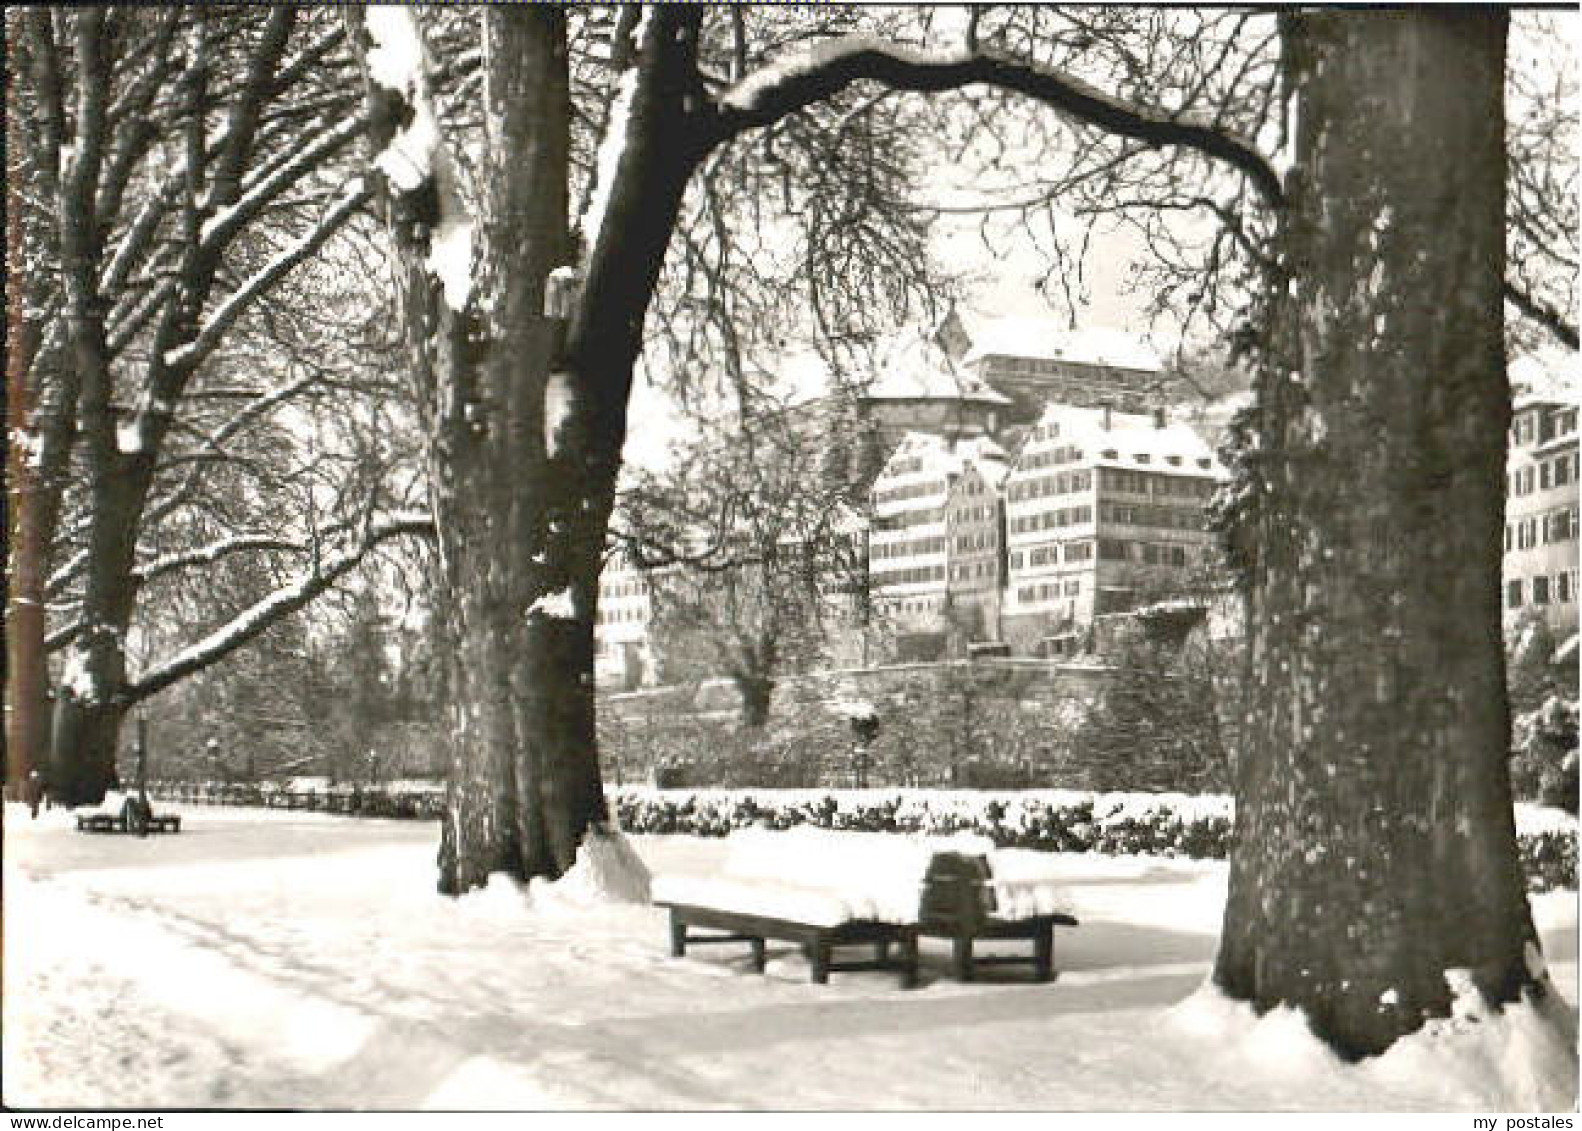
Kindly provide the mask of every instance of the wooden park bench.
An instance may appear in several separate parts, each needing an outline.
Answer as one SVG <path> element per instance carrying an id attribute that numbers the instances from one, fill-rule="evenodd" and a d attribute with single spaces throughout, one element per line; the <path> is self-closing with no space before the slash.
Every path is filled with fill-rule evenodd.
<path id="1" fill-rule="evenodd" d="M 897 970 L 903 989 L 917 985 L 919 935 L 952 938 L 956 974 L 970 981 L 977 965 L 1032 961 L 1038 976 L 1046 981 L 1053 973 L 1053 927 L 1076 924 L 1076 919 L 1052 906 L 1059 893 L 1050 879 L 1023 876 L 1001 896 L 992 881 L 993 844 L 981 836 L 933 837 L 838 831 L 801 826 L 781 832 L 744 828 L 729 835 L 724 870 L 717 876 L 656 876 L 652 886 L 653 902 L 669 910 L 671 954 L 682 958 L 690 945 L 748 942 L 757 972 L 766 969 L 766 940 L 790 941 L 802 947 L 810 959 L 812 982 L 824 985 L 831 971 Z M 1029 956 L 975 956 L 973 943 L 980 938 L 1028 940 L 1033 948 Z M 855 946 L 872 947 L 871 958 L 841 958 L 837 951 Z M 1001 898 L 1013 901 L 1004 909 L 997 907 Z"/>
<path id="2" fill-rule="evenodd" d="M 1054 928 L 1079 926 L 1078 920 L 1063 908 L 1060 882 L 1050 873 L 1050 854 L 1028 850 L 998 849 L 979 854 L 947 852 L 934 855 L 926 878 L 919 917 L 920 935 L 951 939 L 953 970 L 959 981 L 973 981 L 980 966 L 1032 965 L 1035 981 L 1049 981 L 1054 977 L 1053 954 Z M 1030 943 L 1028 953 L 983 955 L 974 951 L 977 940 L 1010 940 Z"/>
<path id="3" fill-rule="evenodd" d="M 141 836 L 150 833 L 179 833 L 181 828 L 181 816 L 172 814 L 156 815 L 146 803 L 136 796 L 112 792 L 107 793 L 101 809 L 95 812 L 78 814 L 76 818 L 76 830 L 91 833 L 128 833 Z"/>

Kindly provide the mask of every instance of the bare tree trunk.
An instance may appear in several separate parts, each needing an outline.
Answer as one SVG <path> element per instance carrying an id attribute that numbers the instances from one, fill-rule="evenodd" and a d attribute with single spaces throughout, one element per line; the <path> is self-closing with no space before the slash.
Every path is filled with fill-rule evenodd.
<path id="1" fill-rule="evenodd" d="M 678 140 L 696 131 L 664 129 L 667 113 L 682 127 L 679 90 L 665 89 L 662 76 L 671 53 L 695 51 L 696 13 L 665 12 L 651 20 L 627 129 L 595 244 L 588 249 L 579 302 L 568 318 L 550 317 L 544 307 L 550 274 L 577 261 L 567 227 L 569 101 L 564 13 L 550 5 L 492 8 L 484 14 L 487 134 L 481 212 L 472 228 L 472 267 L 467 280 L 435 270 L 434 234 L 464 221 L 441 146 L 416 190 L 387 183 L 411 366 L 428 431 L 431 493 L 444 576 L 442 599 L 455 700 L 447 809 L 439 857 L 439 888 L 454 894 L 485 883 L 490 872 L 557 877 L 570 867 L 588 824 L 606 819 L 593 713 L 593 628 L 599 568 L 625 433 L 627 402 L 645 314 L 687 179 L 701 151 Z M 427 91 L 421 82 L 409 93 L 372 85 L 375 148 L 388 147 Z M 661 34 L 678 22 L 687 35 Z"/>
<path id="2" fill-rule="evenodd" d="M 757 730 L 766 727 L 769 718 L 776 681 L 770 674 L 760 673 L 739 673 L 733 678 L 741 698 L 741 723 L 744 728 Z"/>
<path id="3" fill-rule="evenodd" d="M 5 728 L 6 782 L 10 796 L 16 796 L 31 772 L 42 767 L 46 749 L 47 671 L 45 663 L 44 584 L 45 545 L 42 528 L 40 471 L 27 446 L 13 441 L 8 445 L 9 543 L 9 585 L 5 648 L 6 724 Z M 7 426 L 12 435 L 31 432 L 33 408 L 28 368 L 37 333 L 24 316 L 20 271 L 22 242 L 18 183 L 14 177 L 8 183 L 7 256 L 12 265 L 8 288 L 7 317 Z"/>
<path id="4" fill-rule="evenodd" d="M 1216 983 L 1260 1008 L 1300 1006 L 1321 1036 L 1345 1056 L 1373 1055 L 1450 1008 L 1459 969 L 1491 1005 L 1552 992 L 1530 953 L 1537 946 L 1516 854 L 1506 755 L 1508 733 L 1499 614 L 1507 389 L 1503 352 L 1501 281 L 1504 267 L 1503 12 L 1420 10 L 1384 13 L 1328 12 L 1290 16 L 1287 44 L 1299 123 L 1281 282 L 1273 299 L 1271 361 L 1261 377 L 1256 465 L 1261 478 L 1250 603 L 1249 709 L 1238 768 L 1238 826 Z"/>
<path id="5" fill-rule="evenodd" d="M 6 238 L 7 274 L 6 334 L 8 529 L 8 601 L 4 658 L 6 783 L 8 796 L 20 797 L 31 772 L 42 767 L 45 755 L 48 676 L 45 662 L 44 583 L 46 546 L 43 523 L 40 462 L 32 445 L 17 442 L 25 434 L 37 442 L 34 398 L 36 387 L 29 377 L 39 338 L 39 324 L 27 316 L 25 296 L 28 278 L 21 188 L 24 174 L 16 81 L 6 86 L 7 138 Z M 14 20 L 6 20 L 8 54 L 16 51 Z"/>

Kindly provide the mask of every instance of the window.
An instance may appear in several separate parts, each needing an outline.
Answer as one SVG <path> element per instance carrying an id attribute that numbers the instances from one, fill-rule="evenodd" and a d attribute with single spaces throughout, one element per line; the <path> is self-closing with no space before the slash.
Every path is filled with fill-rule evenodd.
<path id="1" fill-rule="evenodd" d="M 1549 577 L 1540 575 L 1532 578 L 1532 602 L 1536 605 L 1545 605 L 1549 603 Z"/>
<path id="2" fill-rule="evenodd" d="M 1551 467 L 1549 461 L 1545 461 L 1538 464 L 1539 478 L 1539 489 L 1546 490 L 1551 486 Z"/>
<path id="3" fill-rule="evenodd" d="M 1554 577 L 1555 600 L 1560 603 L 1570 603 L 1574 597 L 1574 589 L 1571 572 L 1561 572 Z"/>
<path id="4" fill-rule="evenodd" d="M 1554 462 L 1553 473 L 1553 482 L 1556 487 L 1566 485 L 1571 481 L 1572 457 L 1562 456 Z"/>
<path id="5" fill-rule="evenodd" d="M 1519 578 L 1508 582 L 1506 588 L 1506 603 L 1508 608 L 1519 608 L 1522 604 L 1522 582 Z"/>

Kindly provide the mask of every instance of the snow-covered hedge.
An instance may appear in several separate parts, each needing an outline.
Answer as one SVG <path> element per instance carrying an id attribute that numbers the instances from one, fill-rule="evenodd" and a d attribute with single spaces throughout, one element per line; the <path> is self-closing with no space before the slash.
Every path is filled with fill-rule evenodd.
<path id="1" fill-rule="evenodd" d="M 806 823 L 826 828 L 944 834 L 967 832 L 987 835 L 999 846 L 1074 852 L 1176 856 L 1198 859 L 1225 858 L 1231 837 L 1234 808 L 1229 796 L 1161 793 L 1101 793 L 1052 790 L 1010 792 L 884 789 L 858 790 L 663 790 L 631 787 L 608 790 L 609 803 L 622 829 L 632 833 L 724 836 L 734 828 L 761 824 L 780 829 Z M 304 809 L 373 817 L 433 819 L 443 812 L 444 790 L 438 783 L 418 781 L 371 785 L 329 784 L 321 778 L 257 785 L 226 783 L 152 783 L 150 794 L 166 801 Z M 1517 804 L 1518 848 L 1530 888 L 1537 891 L 1577 887 L 1577 819 L 1559 810 Z"/>
<path id="2" fill-rule="evenodd" d="M 150 782 L 149 795 L 161 800 L 190 803 L 301 809 L 359 816 L 414 819 L 435 819 L 443 814 L 444 786 L 428 781 L 393 782 L 374 785 L 329 782 L 322 778 L 301 778 L 278 782 L 248 783 L 184 782 Z"/>
<path id="3" fill-rule="evenodd" d="M 762 823 L 778 829 L 804 823 L 833 828 L 939 834 L 970 831 L 991 837 L 997 845 L 1061 851 L 1178 856 L 1196 859 L 1224 859 L 1231 841 L 1234 806 L 1229 796 L 1053 791 L 1014 792 L 870 790 L 681 790 L 625 789 L 611 792 L 611 802 L 622 827 L 629 832 L 723 836 L 733 828 Z M 1577 823 L 1560 811 L 1521 805 L 1517 806 L 1518 844 L 1524 870 L 1533 891 L 1577 886 Z"/>

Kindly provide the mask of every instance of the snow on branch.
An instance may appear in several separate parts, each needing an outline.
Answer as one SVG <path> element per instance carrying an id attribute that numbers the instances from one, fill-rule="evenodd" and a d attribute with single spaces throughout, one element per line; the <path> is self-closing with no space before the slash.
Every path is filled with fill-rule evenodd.
<path id="1" fill-rule="evenodd" d="M 618 175 L 621 161 L 629 146 L 632 112 L 640 77 L 640 65 L 637 47 L 642 41 L 654 9 L 644 6 L 641 16 L 628 32 L 630 42 L 611 46 L 615 57 L 626 59 L 626 67 L 618 81 L 616 91 L 608 109 L 587 200 L 577 225 L 583 248 L 591 256 L 597 244 Z"/>
<path id="2" fill-rule="evenodd" d="M 1251 141 L 1227 130 L 1115 97 L 1063 71 L 997 53 L 985 47 L 946 53 L 922 52 L 866 36 L 848 36 L 816 42 L 747 76 L 721 96 L 719 127 L 724 137 L 776 122 L 791 113 L 828 98 L 858 81 L 875 81 L 900 90 L 934 94 L 978 83 L 1019 93 L 1111 133 L 1157 146 L 1178 145 L 1226 162 L 1248 177 L 1271 207 L 1283 203 L 1283 189 L 1276 169 Z"/>
<path id="3" fill-rule="evenodd" d="M 1536 296 L 1507 279 L 1504 284 L 1504 297 L 1525 316 L 1537 323 L 1569 349 L 1577 350 L 1581 344 L 1577 326 L 1563 315 L 1540 301 Z"/>
<path id="4" fill-rule="evenodd" d="M 261 534 L 239 534 L 181 552 L 166 554 L 133 570 L 133 577 L 137 583 L 144 584 L 167 574 L 195 566 L 210 565 L 231 554 L 255 551 L 310 552 L 311 544 L 299 540 Z M 324 531 L 321 536 L 332 532 Z"/>
<path id="5" fill-rule="evenodd" d="M 200 237 L 206 249 L 214 250 L 228 242 L 242 227 L 299 180 L 317 168 L 339 149 L 360 135 L 367 125 L 366 115 L 360 113 L 349 116 L 320 133 L 272 172 L 247 189 L 235 203 L 219 209 L 202 227 Z"/>
<path id="6" fill-rule="evenodd" d="M 267 292 L 293 269 L 318 251 L 345 222 L 372 194 L 362 177 L 355 177 L 346 187 L 341 197 L 319 220 L 311 230 L 262 267 L 217 307 L 192 341 L 166 352 L 164 359 L 167 366 L 197 366 L 216 348 L 233 323 L 254 301 Z"/>
<path id="7" fill-rule="evenodd" d="M 319 383 L 321 378 L 316 372 L 278 386 L 263 393 L 240 409 L 213 434 L 205 440 L 205 446 L 218 451 L 233 436 L 252 420 Z"/>
<path id="8" fill-rule="evenodd" d="M 415 13 L 403 5 L 376 5 L 366 8 L 364 18 L 370 44 L 364 65 L 371 85 L 387 90 L 411 111 L 373 161 L 394 194 L 415 194 L 432 185 L 439 208 L 428 242 L 425 268 L 440 284 L 445 303 L 452 311 L 464 311 L 472 290 L 472 223 L 458 191 L 433 105 L 426 52 Z"/>
<path id="9" fill-rule="evenodd" d="M 350 548 L 318 559 L 317 567 L 259 601 L 226 624 L 164 662 L 154 666 L 128 689 L 131 701 L 143 700 L 213 663 L 257 638 L 283 619 L 305 607 L 353 569 L 378 545 L 396 536 L 431 536 L 434 529 L 431 516 L 418 513 L 399 513 L 370 525 L 362 538 Z"/>

